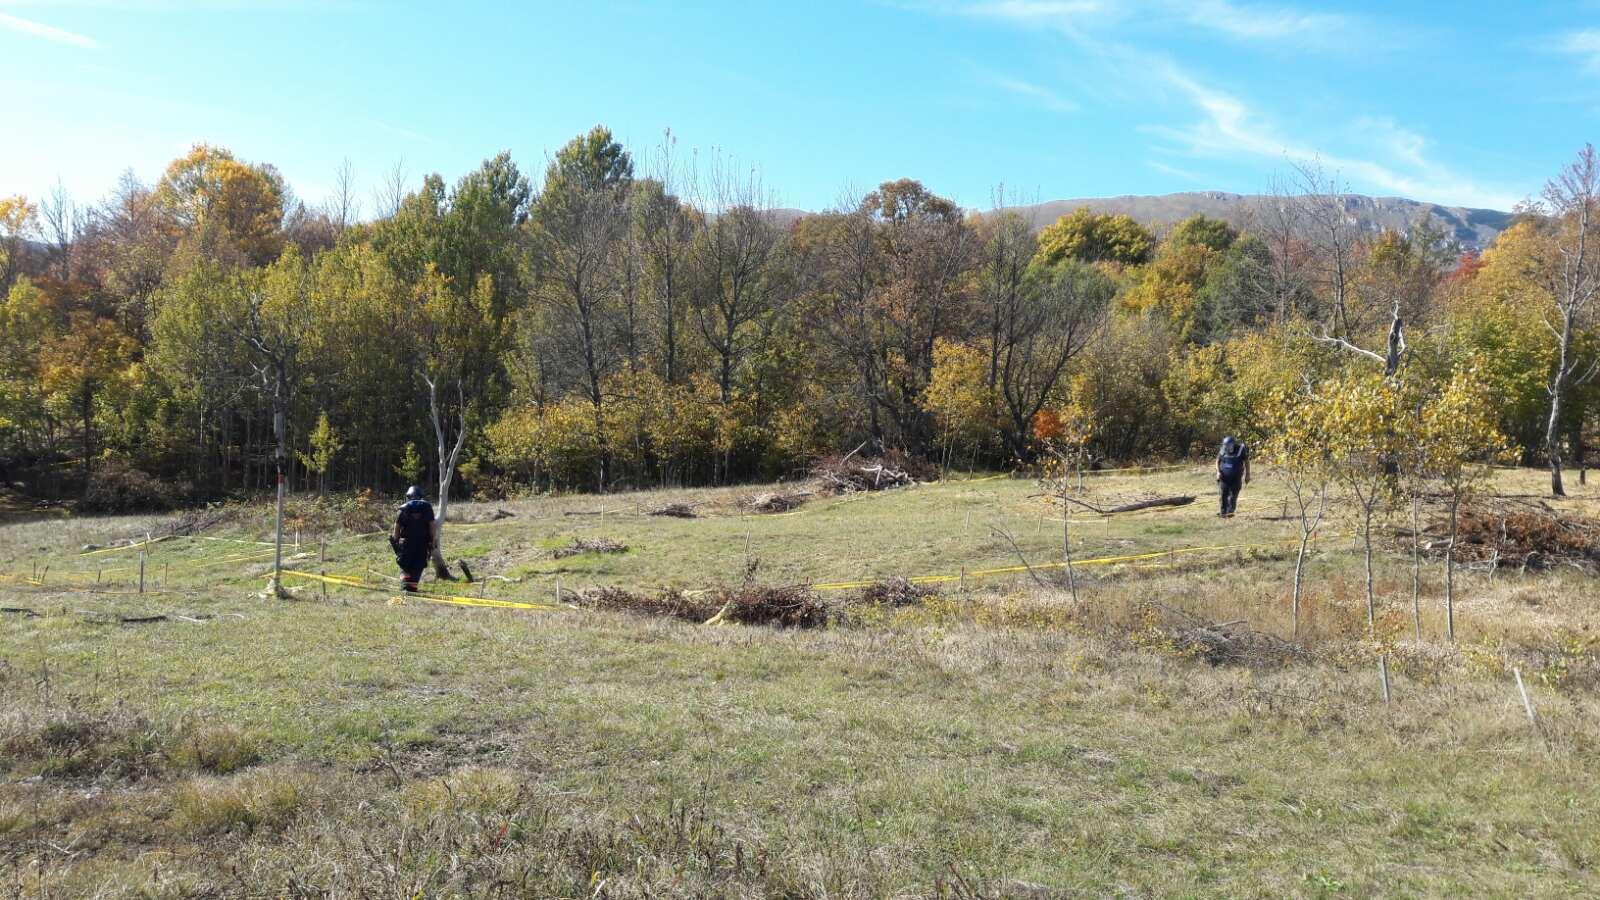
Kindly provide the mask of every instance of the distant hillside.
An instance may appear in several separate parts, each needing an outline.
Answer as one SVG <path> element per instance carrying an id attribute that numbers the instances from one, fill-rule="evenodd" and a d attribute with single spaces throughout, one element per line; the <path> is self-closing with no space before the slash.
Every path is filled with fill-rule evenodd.
<path id="1" fill-rule="evenodd" d="M 1082 206 L 1101 213 L 1126 214 L 1157 232 L 1196 213 L 1246 226 L 1258 208 L 1274 199 L 1270 196 L 1209 192 L 1190 192 L 1155 196 L 1124 196 L 1105 198 L 1058 200 L 1013 208 L 1040 229 Z M 1511 213 L 1491 210 L 1444 206 L 1401 198 L 1377 197 L 1351 194 L 1341 197 L 1350 216 L 1363 231 L 1376 232 L 1385 229 L 1406 233 L 1426 212 L 1465 248 L 1483 249 L 1511 222 Z"/>

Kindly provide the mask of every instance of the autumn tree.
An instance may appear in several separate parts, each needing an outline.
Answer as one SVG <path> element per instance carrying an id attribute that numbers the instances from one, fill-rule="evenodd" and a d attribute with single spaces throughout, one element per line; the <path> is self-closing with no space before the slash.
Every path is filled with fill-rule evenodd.
<path id="1" fill-rule="evenodd" d="M 79 309 L 71 313 L 64 329 L 46 341 L 40 349 L 40 379 L 46 392 L 61 397 L 77 411 L 81 432 L 83 492 L 87 494 L 91 487 L 92 462 L 95 454 L 94 428 L 96 403 L 103 392 L 117 388 L 136 375 L 135 362 L 138 345 L 113 321 Z"/>
<path id="2" fill-rule="evenodd" d="M 1447 639 L 1454 642 L 1454 562 L 1461 506 L 1491 471 L 1487 465 L 1504 457 L 1509 441 L 1497 430 L 1496 394 L 1475 360 L 1454 370 L 1442 384 L 1430 381 L 1410 384 L 1412 417 L 1405 425 L 1404 469 L 1412 478 L 1413 490 L 1420 492 L 1434 486 L 1444 489 L 1448 506 L 1448 536 L 1445 551 L 1446 592 L 1445 597 Z"/>
<path id="3" fill-rule="evenodd" d="M 237 254 L 241 262 L 259 266 L 275 261 L 283 246 L 281 227 L 285 213 L 286 188 L 281 176 L 273 166 L 242 163 L 227 149 L 197 143 L 188 154 L 170 163 L 155 189 L 152 202 L 171 225 L 224 256 Z"/>
<path id="4" fill-rule="evenodd" d="M 1137 265 L 1148 262 L 1158 245 L 1155 236 L 1127 215 L 1095 213 L 1081 206 L 1045 228 L 1038 236 L 1038 257 L 1041 262 L 1052 264 L 1068 259 L 1089 263 L 1105 262 L 1126 265 Z"/>
<path id="5" fill-rule="evenodd" d="M 21 195 L 0 198 L 0 292 L 8 291 L 21 273 L 26 239 L 36 231 L 38 223 L 38 208 Z"/>

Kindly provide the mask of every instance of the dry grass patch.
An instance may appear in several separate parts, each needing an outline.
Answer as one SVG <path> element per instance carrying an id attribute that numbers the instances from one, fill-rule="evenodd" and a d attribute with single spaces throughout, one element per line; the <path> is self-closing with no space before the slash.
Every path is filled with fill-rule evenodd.
<path id="1" fill-rule="evenodd" d="M 181 765 L 217 774 L 229 774 L 259 761 L 261 757 L 259 742 L 251 735 L 241 729 L 228 725 L 211 724 L 199 726 L 188 733 L 173 750 L 172 759 Z"/>
<path id="2" fill-rule="evenodd" d="M 178 789 L 173 799 L 173 824 L 182 832 L 194 835 L 207 835 L 228 832 L 252 833 L 258 830 L 283 830 L 303 807 L 315 798 L 317 789 L 314 779 L 305 773 L 286 768 L 274 767 L 228 777 L 202 777 L 191 780 Z"/>

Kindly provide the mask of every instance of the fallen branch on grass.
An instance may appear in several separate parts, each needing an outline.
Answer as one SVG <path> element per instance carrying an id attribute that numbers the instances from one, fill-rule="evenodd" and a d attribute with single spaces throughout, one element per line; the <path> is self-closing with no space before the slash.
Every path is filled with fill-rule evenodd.
<path id="1" fill-rule="evenodd" d="M 34 610 L 28 608 L 12 607 L 0 607 L 0 613 L 9 613 L 20 614 L 30 618 L 35 617 L 39 617 L 40 614 Z"/>
<path id="2" fill-rule="evenodd" d="M 648 515 L 652 516 L 690 519 L 697 518 L 693 507 L 685 503 L 671 503 L 650 510 Z"/>
<path id="3" fill-rule="evenodd" d="M 1211 665 L 1240 664 L 1257 666 L 1280 663 L 1289 658 L 1304 659 L 1307 654 L 1302 647 L 1269 634 L 1252 630 L 1244 619 L 1211 623 L 1185 612 L 1151 600 L 1151 605 L 1180 620 L 1182 624 L 1161 629 L 1165 636 L 1177 646 L 1187 650 Z"/>
<path id="4" fill-rule="evenodd" d="M 1064 500 L 1104 516 L 1160 507 L 1180 507 L 1194 502 L 1198 498 L 1190 495 L 1183 495 L 1152 499 L 1108 508 L 1103 508 L 1075 498 L 1058 494 L 1041 494 L 1033 496 L 1046 496 Z"/>
<path id="5" fill-rule="evenodd" d="M 626 552 L 629 548 L 626 544 L 607 538 L 575 538 L 570 546 L 557 549 L 552 555 L 556 559 L 561 559 L 588 553 L 613 554 Z"/>

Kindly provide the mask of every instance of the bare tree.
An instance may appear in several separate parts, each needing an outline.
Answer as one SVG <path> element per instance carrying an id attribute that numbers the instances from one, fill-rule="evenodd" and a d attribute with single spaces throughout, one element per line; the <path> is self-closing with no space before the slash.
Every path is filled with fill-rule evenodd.
<path id="1" fill-rule="evenodd" d="M 605 491 L 611 482 L 611 451 L 606 442 L 604 393 L 607 379 L 621 363 L 620 289 L 617 260 L 627 227 L 624 184 L 562 185 L 555 193 L 548 188 L 533 221 L 531 266 L 539 272 L 535 316 L 528 324 L 544 333 L 543 354 L 560 377 L 579 390 L 592 406 L 595 439 L 598 443 L 597 490 Z"/>
<path id="2" fill-rule="evenodd" d="M 996 209 L 980 223 L 984 240 L 979 254 L 978 291 L 987 326 L 990 356 L 987 385 L 992 391 L 998 387 L 1001 357 L 1007 322 L 1014 318 L 1021 306 L 1025 277 L 1036 248 L 1032 225 L 1017 213 L 999 208 L 1004 199 L 1001 193 L 997 198 Z"/>
<path id="3" fill-rule="evenodd" d="M 1324 328 L 1338 338 L 1348 340 L 1353 334 L 1350 306 L 1350 285 L 1358 251 L 1359 234 L 1347 207 L 1348 187 L 1314 163 L 1295 166 L 1301 191 L 1299 216 L 1304 225 L 1308 242 L 1315 252 L 1315 263 L 1322 286 L 1331 305 Z"/>
<path id="4" fill-rule="evenodd" d="M 328 216 L 341 234 L 359 219 L 360 205 L 355 195 L 355 177 L 353 164 L 347 155 L 336 170 L 333 193 L 329 200 Z M 394 206 L 398 210 L 398 202 Z"/>
<path id="5" fill-rule="evenodd" d="M 58 182 L 41 207 L 40 211 L 47 237 L 50 243 L 50 255 L 55 266 L 58 278 L 64 282 L 71 280 L 74 245 L 81 227 L 81 218 L 77 207 L 62 183 Z"/>
<path id="6" fill-rule="evenodd" d="M 1102 329 L 1109 315 L 1116 285 L 1100 271 L 1084 264 L 1071 261 L 1045 269 L 1031 271 L 1015 301 L 1004 308 L 1000 349 L 999 395 L 1008 419 L 1003 434 L 1012 452 L 1020 459 L 1030 459 L 1029 432 L 1036 415 L 1053 396 L 1066 367 Z"/>
<path id="7" fill-rule="evenodd" d="M 1263 240 L 1270 250 L 1270 264 L 1266 275 L 1273 313 L 1281 326 L 1295 316 L 1306 294 L 1309 280 L 1304 208 L 1300 198 L 1286 182 L 1275 178 L 1269 191 L 1256 210 L 1254 217 Z"/>
<path id="8" fill-rule="evenodd" d="M 391 218 L 398 213 L 407 194 L 407 176 L 404 159 L 397 161 L 385 174 L 381 182 L 374 190 L 373 199 L 378 217 L 384 219 Z"/>
<path id="9" fill-rule="evenodd" d="M 782 274 L 776 269 L 783 234 L 773 217 L 771 200 L 754 171 L 742 177 L 716 162 L 713 167 L 707 216 L 691 247 L 693 278 L 690 302 L 700 333 L 717 357 L 719 396 L 724 405 L 732 400 L 735 371 L 751 347 L 752 327 L 779 309 L 785 296 Z"/>
<path id="10" fill-rule="evenodd" d="M 260 388 L 269 399 L 272 411 L 276 500 L 273 579 L 268 591 L 276 596 L 283 596 L 282 571 L 283 523 L 290 453 L 287 422 L 293 399 L 296 370 L 304 322 L 300 319 L 309 299 L 308 276 L 302 271 L 292 285 L 279 281 L 277 289 L 288 295 L 273 297 L 269 289 L 247 289 L 243 309 L 232 323 L 235 331 L 257 360 L 254 365 Z"/>
<path id="11" fill-rule="evenodd" d="M 676 194 L 682 178 L 672 156 L 676 140 L 668 129 L 653 163 L 653 177 L 636 183 L 632 200 L 634 220 L 653 303 L 653 311 L 660 337 L 663 377 L 670 384 L 677 384 L 683 377 L 679 333 L 686 293 L 688 249 L 700 216 L 685 207 Z"/>
<path id="12" fill-rule="evenodd" d="M 1600 166 L 1593 145 L 1585 145 L 1574 161 L 1546 185 L 1543 193 L 1544 211 L 1551 215 L 1554 232 L 1549 254 L 1542 267 L 1552 304 L 1544 321 L 1556 342 L 1556 363 L 1547 386 L 1550 406 L 1545 435 L 1553 496 L 1565 496 L 1562 473 L 1563 463 L 1560 444 L 1563 408 L 1569 389 L 1594 377 L 1597 361 L 1584 362 L 1574 350 L 1575 337 L 1590 323 L 1596 296 L 1600 291 Z"/>

